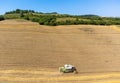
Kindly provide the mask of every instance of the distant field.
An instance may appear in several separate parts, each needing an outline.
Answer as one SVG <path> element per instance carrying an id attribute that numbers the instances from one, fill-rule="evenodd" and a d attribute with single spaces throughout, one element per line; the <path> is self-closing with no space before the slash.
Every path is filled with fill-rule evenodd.
<path id="1" fill-rule="evenodd" d="M 57 18 L 57 21 L 62 21 L 71 20 L 75 20 L 77 19 L 72 17 L 71 19 L 71 17 L 67 17 L 65 18 Z"/>
<path id="2" fill-rule="evenodd" d="M 20 15 L 18 14 L 7 14 L 9 15 L 5 15 L 3 16 L 7 19 L 13 19 L 20 18 Z"/>
<path id="3" fill-rule="evenodd" d="M 54 83 L 52 82 L 59 83 L 92 83 L 120 83 L 120 33 L 119 29 L 115 26 L 104 26 L 82 25 L 78 25 L 56 26 L 42 26 L 36 23 L 31 22 L 23 20 L 6 20 L 0 22 L 0 82 L 3 83 L 14 83 L 12 82 L 24 83 L 28 82 L 33 83 L 37 82 L 44 83 Z M 63 74 L 59 73 L 58 69 L 59 67 L 64 65 L 65 64 L 71 64 L 75 65 L 78 70 L 79 73 L 75 75 L 73 74 Z"/>

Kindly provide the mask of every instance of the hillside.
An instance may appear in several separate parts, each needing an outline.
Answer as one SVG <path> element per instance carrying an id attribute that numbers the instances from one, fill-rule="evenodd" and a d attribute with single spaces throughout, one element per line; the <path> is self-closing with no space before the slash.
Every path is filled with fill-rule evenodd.
<path id="1" fill-rule="evenodd" d="M 52 26 L 63 25 L 82 25 L 80 24 L 85 25 L 83 24 L 92 25 L 120 25 L 120 18 L 118 17 L 104 17 L 96 15 L 90 15 L 92 14 L 86 15 L 72 15 L 64 14 L 60 14 L 56 12 L 48 13 L 37 12 L 33 10 L 27 10 L 15 9 L 17 10 L 7 12 L 2 16 L 4 17 L 2 17 L 0 15 L 0 18 L 5 18 L 0 20 L 9 19 L 24 19 L 29 20 L 34 22 L 38 22 L 41 25 L 48 25 Z"/>
<path id="2" fill-rule="evenodd" d="M 87 25 L 83 25 L 51 26 L 46 26 L 40 25 L 37 23 L 30 22 L 25 20 L 5 20 L 0 22 L 0 76 L 0 82 L 4 83 L 5 82 L 25 82 L 23 83 L 29 82 L 33 83 L 38 82 L 44 83 L 44 82 L 48 83 L 53 82 L 59 83 L 60 82 L 67 83 L 71 82 L 71 83 L 75 82 L 80 83 L 80 82 L 85 83 L 92 83 L 90 82 L 97 83 L 119 83 L 120 81 L 120 65 L 120 55 L 119 57 L 120 51 L 120 33 L 118 28 L 114 26 L 103 26 Z M 60 74 L 58 70 L 59 67 L 64 65 L 65 64 L 72 64 L 76 66 L 78 70 L 79 73 L 77 75 L 71 74 Z"/>

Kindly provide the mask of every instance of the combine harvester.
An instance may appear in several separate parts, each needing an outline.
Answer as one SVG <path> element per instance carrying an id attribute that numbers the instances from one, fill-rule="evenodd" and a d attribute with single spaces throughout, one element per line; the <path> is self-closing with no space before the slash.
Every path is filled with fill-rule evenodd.
<path id="1" fill-rule="evenodd" d="M 59 71 L 63 73 L 73 73 L 77 74 L 78 73 L 76 68 L 72 65 L 68 64 L 65 64 L 64 67 L 59 67 Z"/>

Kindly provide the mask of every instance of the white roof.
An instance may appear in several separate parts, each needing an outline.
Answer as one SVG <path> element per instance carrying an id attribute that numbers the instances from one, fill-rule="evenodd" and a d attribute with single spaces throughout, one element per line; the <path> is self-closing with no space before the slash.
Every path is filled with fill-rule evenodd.
<path id="1" fill-rule="evenodd" d="M 64 65 L 65 69 L 72 69 L 74 66 L 70 64 L 66 64 Z"/>

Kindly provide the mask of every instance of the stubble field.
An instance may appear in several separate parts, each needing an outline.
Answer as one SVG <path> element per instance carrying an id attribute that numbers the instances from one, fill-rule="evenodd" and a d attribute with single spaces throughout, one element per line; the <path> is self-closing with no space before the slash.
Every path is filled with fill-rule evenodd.
<path id="1" fill-rule="evenodd" d="M 76 25 L 58 26 L 52 27 L 54 26 L 42 26 L 36 23 L 34 23 L 22 20 L 6 20 L 0 22 L 0 82 L 5 83 L 14 83 L 12 82 L 19 83 L 40 83 L 60 83 L 58 82 L 67 83 L 100 83 L 120 83 L 120 33 L 119 29 L 115 26 L 104 26 L 82 25 Z M 65 64 L 71 64 L 75 65 L 79 73 L 77 74 L 63 74 L 59 73 L 58 68 L 64 65 Z"/>

